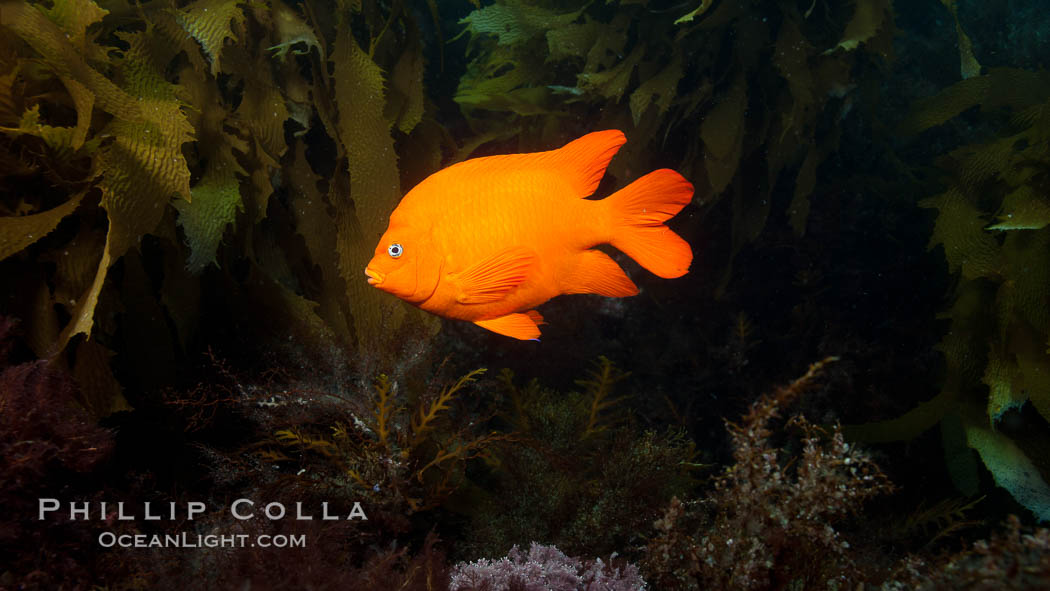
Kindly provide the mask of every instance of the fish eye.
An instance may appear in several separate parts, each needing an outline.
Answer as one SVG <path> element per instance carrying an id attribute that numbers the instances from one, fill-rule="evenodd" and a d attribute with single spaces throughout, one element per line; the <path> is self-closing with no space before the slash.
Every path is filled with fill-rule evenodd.
<path id="1" fill-rule="evenodd" d="M 393 243 L 388 246 L 387 253 L 393 258 L 399 258 L 403 254 L 404 250 L 400 243 Z"/>

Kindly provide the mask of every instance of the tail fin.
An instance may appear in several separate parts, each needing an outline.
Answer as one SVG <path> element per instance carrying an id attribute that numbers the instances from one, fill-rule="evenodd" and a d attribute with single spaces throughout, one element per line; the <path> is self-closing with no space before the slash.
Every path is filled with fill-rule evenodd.
<path id="1" fill-rule="evenodd" d="M 677 172 L 669 169 L 660 169 L 647 174 L 607 198 L 611 211 L 611 244 L 632 258 L 642 266 L 660 277 L 669 278 L 679 277 L 687 273 L 692 260 L 692 251 L 690 245 L 663 223 L 675 215 L 690 202 L 693 194 L 693 186 Z"/>

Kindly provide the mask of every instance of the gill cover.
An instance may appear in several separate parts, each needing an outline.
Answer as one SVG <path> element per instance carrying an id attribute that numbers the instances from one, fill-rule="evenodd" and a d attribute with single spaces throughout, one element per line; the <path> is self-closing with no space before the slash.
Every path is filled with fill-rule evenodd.
<path id="1" fill-rule="evenodd" d="M 384 234 L 377 245 L 372 258 L 365 270 L 369 283 L 378 288 L 417 305 L 429 298 L 437 288 L 440 272 L 441 258 L 433 247 L 429 234 L 415 231 L 411 228 L 391 223 L 391 227 Z"/>

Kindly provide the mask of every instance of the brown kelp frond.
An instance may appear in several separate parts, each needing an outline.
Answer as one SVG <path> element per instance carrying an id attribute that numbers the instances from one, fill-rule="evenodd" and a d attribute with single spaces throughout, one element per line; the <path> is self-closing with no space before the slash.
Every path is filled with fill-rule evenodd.
<path id="1" fill-rule="evenodd" d="M 374 428 L 380 443 L 386 449 L 390 449 L 390 436 L 392 425 L 392 419 L 398 410 L 393 405 L 394 398 L 393 385 L 384 373 L 376 378 L 375 391 L 375 399 L 373 415 L 374 419 Z"/>
<path id="2" fill-rule="evenodd" d="M 454 97 L 480 137 L 519 126 L 512 135 L 521 149 L 544 149 L 572 135 L 573 121 L 587 121 L 587 131 L 609 127 L 621 129 L 632 139 L 608 169 L 622 186 L 631 180 L 628 172 L 651 169 L 651 159 L 670 138 L 682 139 L 686 150 L 675 166 L 697 185 L 700 205 L 708 207 L 727 195 L 732 201 L 732 257 L 745 245 L 757 239 L 770 215 L 772 196 L 782 174 L 791 181 L 795 193 L 785 213 L 796 234 L 804 234 L 820 164 L 838 148 L 840 123 L 862 91 L 853 80 L 864 69 L 880 68 L 892 59 L 893 13 L 888 0 L 861 0 L 844 9 L 816 4 L 803 14 L 796 3 L 776 1 L 759 4 L 700 2 L 692 9 L 653 11 L 642 3 L 621 3 L 615 11 L 596 3 L 573 2 L 556 6 L 532 0 L 498 0 L 472 12 L 460 21 L 474 56 L 460 80 Z M 738 175 L 742 169 L 763 171 L 760 175 Z M 755 108 L 758 99 L 767 107 Z"/>
<path id="3" fill-rule="evenodd" d="M 623 400 L 622 396 L 615 399 L 612 395 L 612 386 L 630 376 L 630 372 L 624 372 L 617 368 L 606 356 L 599 356 L 595 368 L 589 372 L 589 379 L 577 380 L 576 384 L 585 388 L 584 396 L 590 401 L 587 423 L 580 437 L 584 439 L 604 431 L 615 424 L 618 419 L 613 412 L 607 412 Z"/>
<path id="4" fill-rule="evenodd" d="M 453 402 L 464 396 L 464 389 L 485 372 L 484 367 L 465 374 L 432 396 L 420 396 L 413 405 L 405 404 L 396 384 L 383 374 L 377 378 L 367 414 L 352 413 L 324 426 L 311 421 L 274 430 L 272 444 L 262 443 L 254 452 L 265 461 L 293 467 L 302 472 L 313 471 L 349 490 L 371 493 L 379 503 L 392 510 L 422 511 L 440 505 L 464 483 L 463 468 L 469 460 L 487 457 L 494 444 L 511 440 L 513 435 L 481 428 L 484 418 L 471 419 L 453 408 Z"/>
<path id="5" fill-rule="evenodd" d="M 435 428 L 434 423 L 442 411 L 448 411 L 450 401 L 467 385 L 473 382 L 487 371 L 486 368 L 478 368 L 460 377 L 453 385 L 444 387 L 429 403 L 422 401 L 411 421 L 411 428 L 413 435 L 410 447 L 418 446 Z"/>
<path id="6" fill-rule="evenodd" d="M 977 496 L 978 488 L 975 451 L 1000 486 L 1041 519 L 1050 519 L 1050 467 L 1042 450 L 1050 439 L 1050 356 L 1046 346 L 1050 336 L 1050 206 L 1045 189 L 1050 173 L 1050 101 L 1050 78 L 1045 74 L 1001 67 L 962 81 L 929 98 L 918 101 L 902 126 L 916 133 L 940 125 L 946 125 L 971 107 L 981 106 L 980 119 L 995 123 L 981 140 L 952 148 L 938 163 L 946 185 L 943 191 L 920 201 L 919 206 L 938 211 L 929 249 L 942 249 L 949 271 L 960 277 L 943 316 L 952 322 L 938 347 L 945 357 L 946 375 L 940 395 L 897 419 L 858 427 L 852 432 L 866 440 L 905 439 L 940 422 L 948 465 L 956 485 L 964 495 Z M 1023 416 L 1027 406 L 1035 410 L 1023 421 L 1023 429 L 1000 429 L 1004 416 Z"/>
<path id="7" fill-rule="evenodd" d="M 400 196 L 400 174 L 421 178 L 439 166 L 448 135 L 424 110 L 422 36 L 410 13 L 399 8 L 348 2 L 333 4 L 199 0 L 187 3 L 146 2 L 133 9 L 85 0 L 47 2 L 4 2 L 0 27 L 5 39 L 0 56 L 0 237 L 0 258 L 7 274 L 24 277 L 11 290 L 16 312 L 26 319 L 32 348 L 41 356 L 76 358 L 79 338 L 101 337 L 101 343 L 136 335 L 129 349 L 183 350 L 193 342 L 202 309 L 202 274 L 217 267 L 225 298 L 252 294 L 252 306 L 230 305 L 239 322 L 260 337 L 291 334 L 312 358 L 332 358 L 332 351 L 359 348 L 371 374 L 392 370 L 401 339 L 427 340 L 437 323 L 379 294 L 357 278 L 386 215 Z M 142 248 L 143 266 L 160 271 L 149 288 L 136 287 L 120 272 L 128 252 Z M 424 128 L 412 145 L 413 156 L 400 168 L 393 134 L 410 134 Z M 121 325 L 138 326 L 147 310 L 157 331 L 122 331 Z M 92 407 L 103 413 L 128 405 L 117 395 Z M 37 261 L 59 262 L 57 275 L 45 281 Z M 307 133 L 311 142 L 329 142 L 334 150 L 306 152 Z M 154 380 L 144 368 L 138 380 Z M 98 317 L 117 319 L 97 325 Z"/>

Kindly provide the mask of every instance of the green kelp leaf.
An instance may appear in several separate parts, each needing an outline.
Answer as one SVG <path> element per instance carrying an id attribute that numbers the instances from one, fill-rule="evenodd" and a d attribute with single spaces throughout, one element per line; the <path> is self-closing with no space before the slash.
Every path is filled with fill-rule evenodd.
<path id="1" fill-rule="evenodd" d="M 55 303 L 63 306 L 69 311 L 74 309 L 78 300 L 91 284 L 97 270 L 102 251 L 105 245 L 105 231 L 88 227 L 87 223 L 82 223 L 80 230 L 75 237 L 61 248 L 42 255 L 41 259 L 55 265 L 55 273 L 52 280 L 54 287 L 53 298 Z"/>
<path id="2" fill-rule="evenodd" d="M 302 286 L 289 258 L 294 255 L 277 243 L 278 238 L 275 232 L 260 232 L 253 236 L 252 245 L 252 254 L 256 265 L 272 280 L 280 284 L 292 292 L 297 293 L 302 291 Z"/>
<path id="3" fill-rule="evenodd" d="M 489 110 L 511 112 L 525 116 L 557 113 L 545 106 L 550 96 L 550 89 L 536 87 L 538 88 L 521 88 L 512 90 L 502 94 L 479 97 L 462 97 L 465 99 L 458 102 L 465 107 L 478 108 Z"/>
<path id="4" fill-rule="evenodd" d="M 108 53 L 109 47 L 95 43 L 95 39 L 103 28 L 94 26 L 102 21 L 105 16 L 111 12 L 108 8 L 101 7 L 91 0 L 58 0 L 52 4 L 51 9 L 41 6 L 40 10 L 66 33 L 68 40 L 81 56 L 89 63 L 104 64 L 109 61 Z"/>
<path id="5" fill-rule="evenodd" d="M 668 110 L 677 93 L 677 86 L 684 73 L 680 56 L 676 54 L 669 64 L 656 74 L 640 84 L 636 90 L 630 95 L 629 103 L 633 119 L 636 127 L 639 123 L 642 115 L 651 103 L 655 103 L 661 115 Z"/>
<path id="6" fill-rule="evenodd" d="M 327 324 L 344 344 L 353 344 L 352 325 L 349 319 L 346 284 L 339 272 L 340 262 L 336 246 L 335 220 L 329 212 L 328 202 L 319 190 L 318 183 L 321 179 L 312 170 L 306 158 L 306 145 L 297 141 L 294 150 L 294 160 L 287 161 L 285 165 L 287 188 L 292 200 L 290 209 L 295 219 L 295 231 L 301 235 L 313 264 L 317 266 L 322 277 L 321 294 L 314 298 L 318 303 L 317 313 Z"/>
<path id="7" fill-rule="evenodd" d="M 285 97 L 275 79 L 268 59 L 263 55 L 253 56 L 242 46 L 238 45 L 227 48 L 223 62 L 227 68 L 237 76 L 243 78 L 246 90 L 232 120 L 235 124 L 254 136 L 272 159 L 279 160 L 287 150 L 284 132 L 284 124 L 290 116 L 286 103 Z M 237 146 L 243 152 L 247 151 L 247 146 Z M 302 121 L 309 126 L 308 116 Z M 229 108 L 224 108 L 221 113 L 226 114 Z M 209 83 L 209 87 L 214 87 L 214 83 Z M 297 72 L 288 74 L 298 76 Z"/>
<path id="8" fill-rule="evenodd" d="M 332 58 L 335 68 L 334 74 L 337 106 L 339 111 L 338 133 L 347 153 L 350 174 L 351 194 L 356 215 L 369 234 L 368 257 L 371 258 L 371 237 L 378 239 L 384 230 L 386 218 L 401 197 L 396 155 L 389 124 L 383 116 L 385 100 L 384 82 L 381 69 L 357 44 L 348 31 L 338 36 Z"/>
<path id="9" fill-rule="evenodd" d="M 1042 345 L 1044 336 L 1030 326 L 1019 323 L 1012 332 L 1009 345 L 1010 351 L 1016 358 L 1019 371 L 1014 387 L 1018 394 L 1026 396 L 1045 420 L 1050 421 L 1050 356 Z"/>
<path id="10" fill-rule="evenodd" d="M 104 49 L 97 45 L 87 34 L 88 28 L 101 21 L 108 11 L 101 8 L 91 0 L 62 0 L 55 3 L 50 9 L 40 8 L 44 13 L 66 33 L 68 41 L 86 58 L 101 59 L 105 57 Z M 95 99 L 94 94 L 87 86 L 70 76 L 59 75 L 74 102 L 74 106 L 77 112 L 78 122 L 71 143 L 73 149 L 79 149 L 85 141 L 89 127 Z"/>
<path id="11" fill-rule="evenodd" d="M 946 259 L 952 272 L 962 271 L 963 277 L 967 279 L 996 276 L 1001 265 L 999 246 L 994 237 L 984 229 L 987 223 L 982 212 L 954 186 L 946 192 L 920 201 L 920 207 L 939 209 L 939 213 L 929 245 L 931 249 L 941 243 L 944 247 Z"/>
<path id="12" fill-rule="evenodd" d="M 384 81 L 380 68 L 358 45 L 348 28 L 342 28 L 338 34 L 331 58 L 334 64 L 334 86 L 339 115 L 337 132 L 348 158 L 351 206 L 345 202 L 345 195 L 331 195 L 337 214 L 338 237 L 336 243 L 340 272 L 346 284 L 359 347 L 371 348 L 377 346 L 383 333 L 384 316 L 389 312 L 396 317 L 389 319 L 397 327 L 404 317 L 394 298 L 390 298 L 361 280 L 362 271 L 371 257 L 374 248 L 386 226 L 387 217 L 401 197 L 397 158 L 389 125 L 383 114 L 385 103 Z"/>
<path id="13" fill-rule="evenodd" d="M 808 60 L 812 52 L 812 48 L 795 23 L 788 18 L 781 26 L 773 53 L 773 63 L 791 91 L 792 109 L 783 111 L 781 116 L 783 121 L 782 135 L 811 119 L 806 114 L 815 108 L 814 88 L 815 84 Z"/>
<path id="14" fill-rule="evenodd" d="M 338 349 L 340 344 L 332 330 L 317 313 L 318 304 L 295 293 L 253 264 L 243 285 L 244 293 L 234 294 L 235 300 L 244 304 L 233 312 L 239 315 L 256 338 L 288 343 L 301 348 L 312 358 L 328 358 L 330 353 Z M 231 291 L 242 286 L 231 285 Z M 266 318 L 267 322 L 259 322 L 259 318 Z"/>
<path id="15" fill-rule="evenodd" d="M 407 141 L 403 143 L 399 151 L 401 157 L 399 162 L 401 170 L 401 186 L 406 187 L 413 187 L 430 175 L 440 169 L 446 153 L 451 153 L 458 147 L 448 130 L 433 117 L 425 117 L 414 129 Z"/>
<path id="16" fill-rule="evenodd" d="M 848 440 L 872 443 L 882 443 L 912 439 L 935 425 L 957 404 L 958 392 L 953 389 L 943 389 L 931 400 L 918 404 L 915 408 L 900 416 L 892 419 L 856 425 L 843 425 L 843 432 Z"/>
<path id="17" fill-rule="evenodd" d="M 986 95 L 982 101 L 982 110 L 995 109 L 1007 107 L 1017 112 L 1022 118 L 1025 111 L 1035 105 L 1045 105 L 1050 94 L 1050 73 L 1044 70 L 1033 71 L 1018 68 L 1000 67 L 988 68 L 987 74 L 980 77 L 990 79 L 990 84 Z"/>
<path id="18" fill-rule="evenodd" d="M 107 242 L 93 280 L 90 286 L 78 300 L 71 313 L 71 319 L 54 341 L 49 343 L 49 347 L 43 356 L 50 357 L 56 355 L 64 350 L 70 339 L 79 334 L 90 334 L 94 321 L 94 312 L 108 273 L 108 270 L 114 259 L 110 254 L 111 239 L 107 236 Z"/>
<path id="19" fill-rule="evenodd" d="M 944 355 L 947 372 L 944 388 L 964 389 L 980 379 L 984 370 L 988 344 L 994 337 L 995 319 L 989 312 L 995 304 L 994 285 L 984 281 L 970 281 L 961 283 L 956 290 L 955 299 L 950 310 L 939 315 L 938 318 L 950 318 L 951 324 L 949 330 L 935 348 Z"/>
<path id="20" fill-rule="evenodd" d="M 847 51 L 852 51 L 856 49 L 863 43 L 875 36 L 883 26 L 890 12 L 889 0 L 857 0 L 854 14 L 847 26 L 839 43 L 834 47 L 825 51 L 825 55 L 840 49 Z"/>
<path id="21" fill-rule="evenodd" d="M 274 78 L 281 81 L 280 90 L 285 100 L 284 105 L 288 112 L 288 117 L 294 121 L 300 129 L 296 129 L 293 133 L 293 137 L 303 137 L 311 128 L 314 115 L 314 104 L 311 94 L 313 90 L 312 81 L 306 80 L 294 61 L 285 61 L 278 64 Z M 285 150 L 289 146 L 285 144 Z"/>
<path id="22" fill-rule="evenodd" d="M 960 56 L 960 71 L 962 78 L 967 79 L 979 75 L 981 67 L 973 53 L 973 48 L 971 40 L 962 28 L 958 15 L 956 0 L 941 0 L 942 4 L 947 7 L 952 15 L 957 33 Z"/>
<path id="23" fill-rule="evenodd" d="M 152 11 L 149 15 L 149 28 L 154 37 L 164 40 L 167 50 L 166 54 L 169 59 L 180 53 L 188 60 L 188 65 L 182 65 L 183 68 L 190 67 L 201 76 L 207 75 L 211 69 L 210 57 L 205 53 L 200 42 L 188 34 L 180 20 L 181 15 L 173 8 Z M 226 60 L 225 51 L 240 45 L 226 44 L 223 53 L 223 64 Z M 139 9 L 132 9 L 137 13 Z"/>
<path id="24" fill-rule="evenodd" d="M 949 155 L 957 162 L 956 166 L 959 176 L 959 185 L 963 187 L 971 187 L 990 179 L 1001 176 L 1005 176 L 1011 172 L 1011 163 L 1016 154 L 1016 145 L 1021 136 L 1015 136 L 997 139 L 986 144 L 970 144 L 954 150 Z"/>
<path id="25" fill-rule="evenodd" d="M 946 414 L 941 421 L 941 436 L 946 466 L 953 483 L 958 491 L 967 497 L 975 497 L 980 491 L 980 482 L 978 464 L 976 454 L 967 444 L 965 430 L 959 413 L 953 411 Z"/>
<path id="26" fill-rule="evenodd" d="M 20 105 L 21 99 L 16 93 L 15 88 L 15 82 L 18 78 L 19 70 L 18 63 L 13 61 L 9 64 L 5 64 L 0 56 L 0 72 L 3 72 L 9 65 L 10 69 L 4 73 L 0 73 L 0 125 L 16 125 L 18 122 L 23 109 Z"/>
<path id="27" fill-rule="evenodd" d="M 497 141 L 504 141 L 517 136 L 523 132 L 521 127 L 500 126 L 500 127 L 478 134 L 472 136 L 462 145 L 458 147 L 450 163 L 456 163 L 470 158 L 478 148 L 490 142 Z"/>
<path id="28" fill-rule="evenodd" d="M 583 73 L 594 73 L 603 68 L 608 69 L 623 59 L 624 50 L 627 40 L 627 33 L 632 21 L 628 12 L 622 11 L 616 14 L 611 22 L 600 27 L 599 33 L 593 44 L 587 52 Z"/>
<path id="29" fill-rule="evenodd" d="M 1039 521 L 1050 521 L 1050 488 L 1040 475 L 1040 471 L 1017 445 L 1007 436 L 976 422 L 971 422 L 965 425 L 967 441 L 971 448 L 975 449 L 999 486 L 1006 489 L 1018 502 L 1030 510 Z"/>
<path id="30" fill-rule="evenodd" d="M 557 29 L 570 23 L 577 19 L 581 13 L 582 9 L 569 13 L 560 14 L 542 7 L 529 5 L 519 0 L 506 0 L 474 11 L 459 21 L 472 35 L 487 34 L 497 35 L 499 45 L 507 46 L 522 43 L 551 30 Z"/>
<path id="31" fill-rule="evenodd" d="M 101 176 L 102 204 L 110 217 L 110 240 L 108 245 L 114 258 L 121 256 L 127 247 L 137 243 L 142 234 L 152 231 L 163 215 L 165 206 L 176 196 L 190 201 L 190 174 L 181 146 L 193 140 L 193 129 L 182 110 L 183 105 L 176 96 L 176 87 L 163 78 L 161 67 L 154 59 L 152 45 L 157 40 L 147 32 L 121 35 L 122 39 L 130 45 L 120 65 L 126 89 L 131 95 L 137 96 L 142 117 L 133 119 L 117 118 L 104 131 L 113 138 L 113 142 L 99 150 L 94 169 Z"/>
<path id="32" fill-rule="evenodd" d="M 78 333 L 91 331 L 93 312 L 107 272 L 110 260 L 105 250 L 105 232 L 82 228 L 76 237 L 60 251 L 54 252 L 47 258 L 56 264 L 54 298 L 49 291 L 39 296 L 47 301 L 38 300 L 38 304 L 46 306 L 48 313 L 34 315 L 34 330 L 43 317 L 51 323 L 56 303 L 64 306 L 72 321 L 60 332 L 56 317 L 54 329 L 43 332 L 48 336 L 45 340 L 40 332 L 35 335 L 34 352 L 41 357 L 49 356 L 62 350 L 69 338 Z"/>
<path id="33" fill-rule="evenodd" d="M 262 148 L 259 142 L 255 140 L 250 156 L 252 166 L 247 183 L 242 184 L 241 195 L 243 204 L 249 224 L 257 224 L 266 218 L 271 198 L 274 192 L 274 176 L 279 173 L 280 169 L 279 163 L 271 158 L 267 152 Z"/>
<path id="34" fill-rule="evenodd" d="M 1022 377 L 1021 370 L 1012 354 L 1008 354 L 998 343 L 992 343 L 989 351 L 988 360 L 982 382 L 989 387 L 989 396 L 987 406 L 987 414 L 993 422 L 998 421 L 1005 412 L 1020 407 L 1029 399 L 1023 388 L 1017 388 Z"/>
<path id="35" fill-rule="evenodd" d="M 942 417 L 956 409 L 973 383 L 980 379 L 985 366 L 985 357 L 991 329 L 987 310 L 992 304 L 993 295 L 988 282 L 970 281 L 961 284 L 951 309 L 944 315 L 951 318 L 951 326 L 936 348 L 944 355 L 946 370 L 945 381 L 941 391 L 933 398 L 901 416 L 893 419 L 865 424 L 844 426 L 843 430 L 847 438 L 874 443 L 912 439 L 939 422 Z"/>
<path id="36" fill-rule="evenodd" d="M 943 353 L 947 369 L 945 382 L 940 392 L 930 400 L 919 404 L 915 408 L 896 418 L 858 425 L 843 426 L 843 432 L 848 439 L 872 443 L 880 443 L 913 439 L 942 420 L 945 416 L 953 414 L 963 399 L 963 392 L 973 380 L 978 379 L 983 367 L 987 335 L 983 325 L 987 319 L 986 310 L 989 304 L 987 289 L 978 282 L 968 282 L 960 291 L 950 313 L 952 320 L 951 328 L 936 348 Z"/>
<path id="37" fill-rule="evenodd" d="M 1021 109 L 1011 117 L 1010 125 L 1015 128 L 1031 128 L 1034 136 L 1033 140 L 1044 142 L 1050 140 L 1050 99 L 1048 101 Z"/>
<path id="38" fill-rule="evenodd" d="M 992 86 L 991 76 L 978 76 L 961 81 L 942 90 L 937 94 L 930 97 L 917 100 L 908 115 L 899 126 L 901 133 L 914 134 L 942 124 L 969 109 L 984 102 L 984 100 Z"/>
<path id="39" fill-rule="evenodd" d="M 424 107 L 422 46 L 417 38 L 413 37 L 411 42 L 407 44 L 401 56 L 390 73 L 389 88 L 391 96 L 386 107 L 389 113 L 388 119 L 392 121 L 402 133 L 409 134 L 422 119 Z"/>
<path id="40" fill-rule="evenodd" d="M 1045 417 L 1050 417 L 1050 356 L 1043 345 L 1046 340 L 1046 327 L 1050 326 L 1050 312 L 1048 288 L 1050 284 L 1050 228 L 1036 231 L 1027 230 L 1008 232 L 1002 250 L 1005 263 L 1003 274 L 1004 279 L 999 285 L 996 297 L 995 315 L 999 326 L 999 338 L 990 346 L 1003 348 L 1012 373 L 999 376 L 996 386 L 1000 398 L 1005 397 L 1004 391 L 1009 387 L 1011 400 L 1031 400 L 1036 410 Z M 996 408 L 990 403 L 990 412 Z"/>
<path id="41" fill-rule="evenodd" d="M 21 316 L 32 320 L 25 324 L 25 342 L 32 352 L 39 358 L 47 357 L 57 339 L 61 328 L 54 301 L 46 281 L 41 278 L 38 282 L 30 280 L 19 282 L 26 287 L 25 292 L 30 301 L 28 309 Z M 15 280 L 27 280 L 25 276 Z"/>
<path id="42" fill-rule="evenodd" d="M 192 65 L 185 64 L 178 72 L 179 85 L 174 88 L 176 98 L 185 106 L 184 112 L 186 120 L 194 131 L 198 160 L 204 164 L 218 153 L 230 151 L 233 146 L 246 151 L 245 142 L 225 130 L 224 126 L 227 122 L 229 108 L 223 100 L 220 89 L 214 78 L 205 72 L 195 70 Z M 246 91 L 246 95 L 254 93 Z"/>
<path id="43" fill-rule="evenodd" d="M 50 210 L 35 214 L 17 217 L 0 217 L 0 261 L 23 250 L 55 229 L 61 221 L 75 210 L 84 196 L 83 192 L 73 196 L 69 201 Z"/>
<path id="44" fill-rule="evenodd" d="M 696 18 L 703 15 L 714 2 L 714 0 L 701 0 L 700 5 L 688 13 L 680 17 L 674 21 L 675 25 L 692 22 Z"/>
<path id="45" fill-rule="evenodd" d="M 76 355 L 72 373 L 79 387 L 84 405 L 93 416 L 100 419 L 120 411 L 133 410 L 124 396 L 122 388 L 112 373 L 110 359 L 115 353 L 93 340 L 83 340 L 76 348 Z"/>
<path id="46" fill-rule="evenodd" d="M 745 123 L 744 119 L 747 103 L 747 82 L 740 74 L 722 98 L 705 116 L 701 124 L 700 135 L 705 147 L 705 161 L 710 183 L 715 194 L 722 193 L 729 184 L 736 172 L 742 152 Z"/>
<path id="47" fill-rule="evenodd" d="M 280 0 L 273 0 L 271 14 L 273 21 L 272 31 L 275 38 L 280 41 L 267 49 L 274 51 L 274 57 L 284 60 L 290 51 L 294 54 L 299 55 L 309 53 L 311 48 L 317 48 L 322 60 L 325 58 L 324 49 L 317 37 L 313 28 L 304 21 L 298 12 L 288 6 Z M 355 12 L 360 11 L 360 4 L 358 1 Z M 302 44 L 301 49 L 294 49 L 297 44 Z"/>
<path id="48" fill-rule="evenodd" d="M 584 24 L 570 24 L 547 31 L 546 36 L 548 47 L 548 61 L 559 61 L 573 57 L 584 58 L 595 44 L 603 25 L 588 19 Z"/>
<path id="49" fill-rule="evenodd" d="M 622 96 L 631 80 L 631 76 L 635 68 L 642 58 L 645 52 L 644 44 L 638 44 L 628 56 L 615 65 L 601 72 L 577 74 L 579 88 L 599 95 L 614 102 L 618 102 Z"/>
<path id="50" fill-rule="evenodd" d="M 109 11 L 99 7 L 93 0 L 58 0 L 49 8 L 41 6 L 40 10 L 66 33 L 70 42 L 80 50 L 88 50 L 88 44 L 92 42 L 87 35 L 87 29 L 92 25 L 101 21 Z"/>
<path id="51" fill-rule="evenodd" d="M 167 205 L 175 196 L 191 199 L 189 184 L 190 174 L 182 150 L 182 144 L 192 141 L 192 130 L 175 95 L 175 87 L 164 79 L 161 68 L 167 68 L 167 60 L 154 57 L 169 54 L 172 48 L 160 46 L 162 39 L 148 31 L 128 34 L 118 34 L 130 47 L 116 64 L 126 95 L 137 96 L 133 109 L 119 113 L 101 133 L 113 139 L 97 151 L 93 170 L 99 178 L 98 186 L 102 193 L 101 204 L 109 217 L 109 226 L 104 253 L 92 285 L 79 300 L 70 322 L 60 335 L 53 352 L 59 352 L 75 334 L 90 334 L 95 308 L 110 265 L 137 243 L 143 234 L 153 231 L 162 217 Z"/>
<path id="52" fill-rule="evenodd" d="M 62 77 L 62 81 L 73 100 L 77 115 L 77 123 L 70 140 L 70 147 L 74 150 L 79 150 L 86 140 L 90 126 L 95 99 L 94 93 L 84 85 L 76 80 L 68 77 Z"/>
<path id="53" fill-rule="evenodd" d="M 191 273 L 198 273 L 209 264 L 217 262 L 215 256 L 220 242 L 227 226 L 234 223 L 237 212 L 244 210 L 240 192 L 240 186 L 237 173 L 246 174 L 234 158 L 209 161 L 207 169 L 199 182 L 191 188 L 193 201 L 178 200 L 173 204 L 179 213 L 178 222 L 185 232 L 187 242 L 191 251 L 186 266 Z"/>
<path id="54" fill-rule="evenodd" d="M 2 2 L 0 6 L 0 24 L 13 31 L 37 52 L 62 80 L 70 79 L 78 82 L 95 95 L 95 102 L 98 107 L 111 114 L 124 117 L 132 117 L 138 114 L 139 106 L 135 100 L 105 76 L 87 64 L 83 52 L 73 45 L 62 30 L 33 5 L 26 2 Z M 78 112 L 78 120 L 83 114 Z"/>
<path id="55" fill-rule="evenodd" d="M 789 222 L 796 234 L 800 236 L 804 235 L 806 230 L 808 217 L 811 207 L 810 197 L 816 187 L 817 179 L 816 173 L 819 166 L 832 154 L 839 148 L 840 132 L 837 128 L 821 136 L 815 145 L 810 146 L 797 175 L 794 194 L 788 209 Z M 775 178 L 770 175 L 770 187 L 774 186 Z"/>
<path id="56" fill-rule="evenodd" d="M 1023 185 L 1012 191 L 1004 198 L 998 218 L 1000 222 L 988 227 L 989 230 L 1038 230 L 1050 225 L 1050 203 L 1044 195 L 1036 193 L 1029 185 Z"/>
<path id="57" fill-rule="evenodd" d="M 1050 328 L 1050 308 L 1048 304 L 1048 286 L 1050 286 L 1050 230 L 1012 232 L 1007 235 L 1002 248 L 1003 257 L 1005 261 L 1003 276 L 1007 279 L 1001 283 L 997 297 L 998 301 L 1000 326 L 1005 330 L 1015 317 L 1022 319 L 1034 327 Z"/>
<path id="58" fill-rule="evenodd" d="M 965 79 L 942 90 L 935 95 L 915 101 L 909 114 L 899 125 L 899 133 L 914 134 L 942 124 L 969 109 L 979 105 L 984 109 L 1007 107 L 1021 112 L 1019 124 L 1025 124 L 1024 114 L 1032 115 L 1037 112 L 1027 110 L 1034 106 L 1043 104 L 1050 89 L 1050 80 L 1045 72 L 1034 72 L 1012 68 L 990 68 L 986 74 Z"/>
<path id="59" fill-rule="evenodd" d="M 796 235 L 801 236 L 805 234 L 807 220 L 811 205 L 809 197 L 816 185 L 816 172 L 823 156 L 817 146 L 811 146 L 800 168 L 796 179 L 794 195 L 788 210 L 789 223 Z"/>
<path id="60" fill-rule="evenodd" d="M 362 11 L 362 0 L 337 0 L 338 10 L 342 12 L 348 12 L 358 13 Z"/>
<path id="61" fill-rule="evenodd" d="M 476 61 L 468 65 L 467 71 L 460 80 L 454 100 L 465 108 L 478 108 L 492 110 L 510 110 L 524 114 L 533 114 L 547 111 L 542 107 L 550 93 L 548 88 L 526 86 L 531 82 L 545 77 L 543 64 L 539 57 L 528 55 L 517 58 L 507 49 L 497 47 L 487 55 L 484 62 Z"/>
<path id="62" fill-rule="evenodd" d="M 0 127 L 0 132 L 16 135 L 30 135 L 42 139 L 48 146 L 52 150 L 58 154 L 70 157 L 75 150 L 74 143 L 78 134 L 78 129 L 67 127 L 55 127 L 40 122 L 39 105 L 34 105 L 24 112 L 17 128 Z M 92 151 L 97 142 L 91 146 Z"/>
<path id="63" fill-rule="evenodd" d="M 182 227 L 190 252 L 187 262 L 188 272 L 195 274 L 211 263 L 217 263 L 215 256 L 226 227 L 234 223 L 237 212 L 244 210 L 239 179 L 250 175 L 241 167 L 234 153 L 235 149 L 243 153 L 249 152 L 249 143 L 227 130 L 229 111 L 213 78 L 206 73 L 197 71 L 187 65 L 179 73 L 180 85 L 178 89 L 180 98 L 193 107 L 186 116 L 196 131 L 199 165 L 204 169 L 199 180 L 191 189 L 192 201 L 177 200 L 173 203 L 178 213 L 178 224 Z M 256 95 L 256 87 L 249 86 L 242 103 L 249 102 L 248 97 Z"/>
<path id="64" fill-rule="evenodd" d="M 215 76 L 220 70 L 220 59 L 224 42 L 228 39 L 238 40 L 233 31 L 234 22 L 240 29 L 244 28 L 245 16 L 242 8 L 244 0 L 198 0 L 178 10 L 176 19 L 187 33 L 199 42 L 205 53 L 211 66 L 210 73 Z"/>

